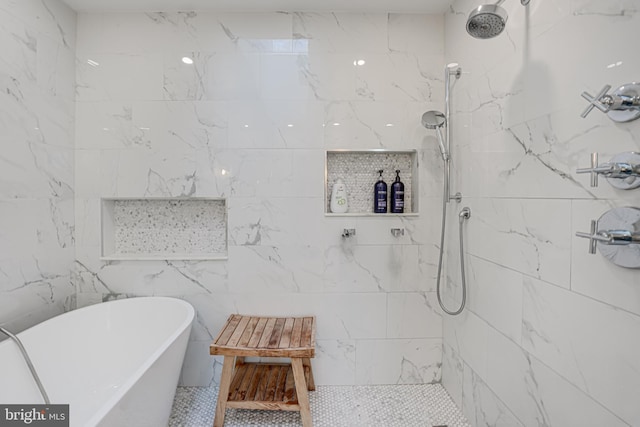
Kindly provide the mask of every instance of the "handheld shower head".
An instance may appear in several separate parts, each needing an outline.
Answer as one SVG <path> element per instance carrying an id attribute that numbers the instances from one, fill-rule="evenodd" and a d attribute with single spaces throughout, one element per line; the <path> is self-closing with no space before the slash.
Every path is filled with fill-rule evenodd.
<path id="1" fill-rule="evenodd" d="M 433 110 L 426 112 L 422 115 L 422 125 L 426 128 L 431 130 L 442 127 L 446 121 L 444 114 L 438 111 Z"/>
<path id="2" fill-rule="evenodd" d="M 422 117 L 422 124 L 426 129 L 436 130 L 437 135 L 442 158 L 446 162 L 449 158 L 449 154 L 444 142 L 443 136 L 440 128 L 445 125 L 446 119 L 443 113 L 436 111 L 432 110 L 424 113 Z"/>
<path id="3" fill-rule="evenodd" d="M 478 7 L 471 12 L 468 18 L 466 27 L 467 31 L 472 37 L 480 39 L 487 39 L 492 38 L 498 35 L 504 30 L 508 16 L 506 10 L 497 5 L 487 4 Z"/>

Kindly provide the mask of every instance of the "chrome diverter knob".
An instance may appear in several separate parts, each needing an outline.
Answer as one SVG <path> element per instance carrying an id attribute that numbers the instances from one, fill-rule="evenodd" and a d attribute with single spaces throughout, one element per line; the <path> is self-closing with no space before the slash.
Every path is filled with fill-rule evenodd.
<path id="1" fill-rule="evenodd" d="M 640 268 L 640 209 L 633 207 L 623 207 L 612 209 L 603 214 L 598 221 L 591 221 L 591 233 L 577 232 L 576 237 L 586 238 L 590 240 L 589 253 L 594 254 L 596 250 L 596 245 L 601 254 L 615 264 L 622 267 L 631 268 Z"/>

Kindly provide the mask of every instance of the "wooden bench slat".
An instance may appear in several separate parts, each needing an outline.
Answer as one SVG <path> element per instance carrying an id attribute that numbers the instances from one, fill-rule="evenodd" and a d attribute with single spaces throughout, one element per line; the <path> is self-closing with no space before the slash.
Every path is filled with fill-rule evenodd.
<path id="1" fill-rule="evenodd" d="M 231 336 L 235 330 L 242 317 L 242 316 L 233 314 L 229 317 L 227 321 L 226 325 L 216 338 L 214 343 L 224 345 L 228 340 Z"/>
<path id="2" fill-rule="evenodd" d="M 263 380 L 263 376 L 265 369 L 265 365 L 261 364 L 258 364 L 255 369 L 247 390 L 246 394 L 243 400 L 248 401 L 256 401 L 256 394 L 260 384 Z"/>
<path id="3" fill-rule="evenodd" d="M 264 401 L 274 401 L 276 392 L 277 385 L 282 371 L 281 371 L 280 367 L 276 366 L 272 366 L 272 372 L 267 385 L 266 393 L 264 397 Z"/>
<path id="4" fill-rule="evenodd" d="M 247 346 L 260 318 L 255 317 L 251 317 L 240 339 L 237 344 L 238 347 L 247 347 Z"/>
<path id="5" fill-rule="evenodd" d="M 314 334 L 312 330 L 313 323 L 313 318 L 305 317 L 303 323 L 302 335 L 300 345 L 300 347 L 309 347 L 312 341 L 311 339 Z"/>
<path id="6" fill-rule="evenodd" d="M 290 403 L 296 401 L 297 401 L 295 385 L 295 380 L 293 372 L 290 368 L 287 371 L 287 376 L 285 384 L 284 395 L 282 401 L 286 403 Z"/>
<path id="7" fill-rule="evenodd" d="M 267 318 L 257 318 L 259 319 L 255 329 L 252 334 L 248 344 L 247 345 L 248 348 L 256 348 L 260 341 L 268 320 Z"/>
<path id="8" fill-rule="evenodd" d="M 285 323 L 285 318 L 277 318 L 276 322 L 269 341 L 267 345 L 268 348 L 278 348 L 279 346 L 281 337 Z"/>
<path id="9" fill-rule="evenodd" d="M 249 317 L 243 316 L 237 326 L 231 337 L 229 339 L 227 343 L 228 346 L 237 346 L 238 341 L 240 340 L 250 319 Z"/>
<path id="10" fill-rule="evenodd" d="M 290 343 L 290 347 L 296 348 L 300 348 L 301 333 L 302 335 L 303 319 L 301 318 L 296 318 L 294 321 L 294 325 L 292 333 L 292 335 Z"/>
<path id="11" fill-rule="evenodd" d="M 287 374 L 289 370 L 287 367 L 280 367 L 280 374 L 278 379 L 278 383 L 276 385 L 276 391 L 274 396 L 274 400 L 279 402 L 283 401 L 285 390 L 286 384 Z"/>
<path id="12" fill-rule="evenodd" d="M 274 318 L 269 318 L 267 322 L 258 346 L 258 347 L 262 348 L 266 348 L 271 339 L 271 335 L 275 326 L 276 320 L 278 319 Z"/>
<path id="13" fill-rule="evenodd" d="M 247 371 L 247 365 L 241 365 L 236 368 L 236 372 L 232 379 L 228 395 L 228 400 L 233 400 L 238 392 L 240 385 Z"/>
<path id="14" fill-rule="evenodd" d="M 281 340 L 280 341 L 279 348 L 289 348 L 291 340 L 292 330 L 293 332 L 294 319 L 292 318 L 287 318 L 285 322 L 284 328 L 282 332 Z"/>
<path id="15" fill-rule="evenodd" d="M 262 401 L 266 400 L 265 398 L 269 383 L 271 379 L 274 369 L 272 365 L 264 365 L 262 373 L 262 378 L 258 387 L 255 394 L 255 401 Z"/>
<path id="16" fill-rule="evenodd" d="M 245 400 L 249 386 L 255 373 L 256 368 L 256 364 L 245 364 L 246 368 L 246 371 L 240 384 L 234 400 Z"/>

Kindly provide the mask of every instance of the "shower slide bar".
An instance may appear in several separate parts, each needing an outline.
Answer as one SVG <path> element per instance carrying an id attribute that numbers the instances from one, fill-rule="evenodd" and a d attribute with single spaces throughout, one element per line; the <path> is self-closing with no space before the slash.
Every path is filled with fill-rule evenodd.
<path id="1" fill-rule="evenodd" d="M 0 331 L 11 339 L 11 340 L 15 342 L 19 349 L 22 354 L 23 358 L 28 366 L 31 373 L 35 381 L 46 404 L 50 404 L 51 403 L 42 383 L 29 356 L 25 348 L 19 338 L 4 328 L 0 327 Z"/>

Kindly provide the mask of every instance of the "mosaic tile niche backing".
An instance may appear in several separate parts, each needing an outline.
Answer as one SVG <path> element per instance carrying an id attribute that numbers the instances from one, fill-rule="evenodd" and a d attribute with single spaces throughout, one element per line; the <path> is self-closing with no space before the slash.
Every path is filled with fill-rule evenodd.
<path id="1" fill-rule="evenodd" d="M 383 170 L 383 179 L 387 184 L 389 197 L 391 192 L 391 186 L 396 176 L 396 170 L 400 170 L 400 177 L 405 187 L 405 206 L 404 213 L 417 213 L 417 208 L 414 204 L 414 197 L 417 180 L 416 151 L 398 152 L 375 152 L 327 151 L 326 168 L 327 172 L 325 213 L 330 213 L 330 201 L 332 188 L 338 179 L 342 179 L 346 187 L 349 208 L 347 214 L 373 214 L 374 196 L 374 186 L 379 177 L 378 170 Z"/>
<path id="2" fill-rule="evenodd" d="M 103 200 L 105 213 L 103 223 L 104 256 L 119 258 L 184 258 L 210 258 L 227 257 L 227 222 L 225 201 L 221 199 L 183 200 L 157 199 L 121 199 L 119 200 Z"/>

